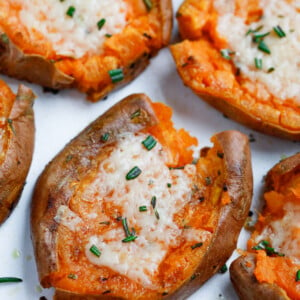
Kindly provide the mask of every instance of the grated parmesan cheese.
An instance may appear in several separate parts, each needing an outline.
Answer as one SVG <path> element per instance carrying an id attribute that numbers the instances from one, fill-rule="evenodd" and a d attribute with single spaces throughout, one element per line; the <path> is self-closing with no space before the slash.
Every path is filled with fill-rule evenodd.
<path id="1" fill-rule="evenodd" d="M 70 0 L 66 1 L 52 0 L 8 0 L 11 2 L 20 5 L 21 9 L 19 13 L 19 18 L 22 24 L 24 24 L 29 32 L 38 31 L 50 42 L 57 54 L 69 57 L 79 58 L 87 54 L 99 53 L 107 34 L 115 34 L 120 32 L 126 25 L 126 12 L 127 8 L 125 0 L 116 0 L 112 1 L 108 0 Z M 76 9 L 72 17 L 66 13 L 71 6 Z M 99 30 L 97 24 L 101 19 L 105 19 L 105 25 Z"/>
<path id="2" fill-rule="evenodd" d="M 219 15 L 217 28 L 218 34 L 228 42 L 228 48 L 236 53 L 231 57 L 234 63 L 240 70 L 243 75 L 254 82 L 258 81 L 264 84 L 270 93 L 278 98 L 282 102 L 286 99 L 290 99 L 299 105 L 300 101 L 300 24 L 299 1 L 271 0 L 260 0 L 260 5 L 263 10 L 263 18 L 259 21 L 249 25 L 245 24 L 245 20 L 240 17 L 234 15 L 235 5 L 236 0 L 228 0 L 225 5 L 224 0 L 216 0 L 213 4 Z M 258 50 L 257 43 L 252 43 L 252 34 L 246 35 L 249 28 L 253 30 L 261 26 L 264 27 L 258 32 L 263 33 L 270 32 L 270 34 L 263 39 L 271 51 L 270 55 Z M 272 29 L 279 25 L 287 35 L 283 38 L 279 38 Z M 256 68 L 254 62 L 255 58 L 262 59 L 263 66 L 261 70 Z M 268 73 L 269 68 L 274 68 L 274 72 Z"/>
<path id="3" fill-rule="evenodd" d="M 273 248 L 277 251 L 286 255 L 287 256 L 292 258 L 295 262 L 295 263 L 300 264 L 300 240 L 299 236 L 300 226 L 299 219 L 300 221 L 300 205 L 292 202 L 288 202 L 283 206 L 284 214 L 283 219 L 276 220 L 272 222 L 266 226 L 260 235 L 256 237 L 256 242 L 258 243 L 262 240 L 270 240 Z"/>

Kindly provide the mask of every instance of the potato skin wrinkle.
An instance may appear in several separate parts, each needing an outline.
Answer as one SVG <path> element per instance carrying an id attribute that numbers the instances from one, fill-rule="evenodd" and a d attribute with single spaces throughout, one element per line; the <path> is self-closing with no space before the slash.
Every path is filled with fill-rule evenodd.
<path id="1" fill-rule="evenodd" d="M 77 58 L 69 54 L 60 54 L 54 50 L 51 42 L 36 29 L 32 32 L 22 23 L 18 14 L 20 9 L 13 1 L 2 1 L 0 5 L 0 43 L 0 72 L 9 76 L 35 83 L 47 88 L 58 89 L 75 88 L 86 94 L 88 101 L 97 102 L 113 90 L 121 87 L 130 82 L 142 72 L 150 62 L 150 58 L 156 55 L 160 49 L 168 45 L 170 39 L 172 27 L 172 0 L 151 0 L 152 8 L 148 10 L 143 0 L 134 0 L 124 1 L 127 8 L 125 26 L 120 32 L 113 35 L 107 34 L 105 40 L 97 53 L 87 53 Z M 114 70 L 121 70 L 122 75 L 117 81 L 108 74 Z M 109 23 L 106 19 L 105 24 L 97 31 L 101 31 Z M 64 3 L 59 3 L 63 10 Z"/>
<path id="2" fill-rule="evenodd" d="M 213 147 L 203 149 L 196 165 L 191 164 L 193 152 L 189 150 L 190 146 L 197 144 L 197 140 L 183 129 L 175 129 L 171 120 L 171 109 L 162 103 L 153 103 L 145 94 L 133 94 L 120 101 L 93 122 L 76 137 L 48 164 L 36 183 L 31 206 L 31 226 L 32 238 L 40 281 L 43 287 L 54 287 L 56 291 L 54 299 L 184 299 L 193 293 L 223 266 L 236 247 L 238 236 L 248 214 L 252 195 L 252 179 L 251 158 L 248 137 L 237 131 L 226 131 L 215 134 L 212 138 Z M 171 195 L 179 188 L 177 178 L 184 178 L 182 174 L 190 174 L 187 188 L 189 192 L 182 198 L 189 197 L 180 208 L 172 202 L 173 207 L 168 206 L 168 213 L 175 210 L 171 222 L 178 230 L 178 244 L 172 246 L 164 239 L 162 243 L 167 254 L 158 260 L 156 271 L 150 275 L 151 286 L 146 280 L 140 281 L 130 273 L 126 274 L 116 265 L 96 265 L 95 261 L 105 258 L 106 249 L 114 249 L 108 241 L 106 246 L 94 240 L 93 245 L 98 248 L 97 257 L 86 248 L 87 236 L 95 234 L 104 236 L 111 230 L 120 230 L 122 236 L 116 240 L 120 247 L 138 247 L 141 238 L 146 238 L 149 230 L 141 237 L 143 223 L 133 225 L 133 218 L 121 214 L 128 208 L 116 206 L 124 200 L 118 198 L 118 202 L 106 202 L 105 197 L 93 202 L 85 201 L 84 191 L 95 182 L 99 166 L 104 167 L 107 172 L 114 172 L 112 165 L 108 161 L 121 146 L 120 142 L 130 138 L 140 138 L 142 142 L 150 135 L 156 142 L 155 146 L 149 150 L 139 141 L 142 155 L 153 155 L 165 160 L 161 171 L 176 175 L 173 180 L 167 181 L 162 185 L 162 190 Z M 162 226 L 167 219 L 159 197 L 153 197 L 151 189 L 158 188 L 157 181 L 142 181 L 147 172 L 139 165 L 142 172 L 135 178 L 126 181 L 125 175 L 136 166 L 130 163 L 114 190 L 123 182 L 129 191 L 138 181 L 143 193 L 150 192 L 151 197 L 140 196 L 136 198 L 142 199 L 133 212 L 143 219 L 151 217 L 157 226 Z M 69 211 L 69 226 L 65 225 L 61 215 L 65 211 Z M 121 242 L 124 238 L 136 234 L 137 239 L 127 243 Z M 96 213 L 98 217 L 92 220 L 87 217 Z M 140 206 L 146 206 L 148 210 L 138 211 Z M 195 234 L 201 234 L 201 240 L 195 238 Z M 146 249 L 140 259 L 148 255 Z"/>
<path id="3" fill-rule="evenodd" d="M 225 7 L 220 0 L 211 1 L 205 0 L 185 0 L 179 8 L 176 16 L 182 41 L 169 47 L 176 65 L 177 70 L 184 84 L 193 90 L 196 95 L 230 118 L 246 126 L 270 135 L 292 140 L 300 141 L 300 118 L 299 93 L 300 83 L 295 74 L 299 73 L 299 66 L 293 62 L 293 58 L 299 54 L 286 54 L 286 50 L 295 48 L 284 44 L 297 42 L 299 38 L 291 36 L 289 29 L 285 28 L 286 36 L 280 38 L 274 31 L 281 18 L 269 20 L 270 16 L 277 17 L 269 11 L 264 14 L 265 4 L 272 6 L 276 1 L 251 0 L 247 1 L 233 0 Z M 291 6 L 295 14 L 299 14 L 293 1 L 280 0 L 280 5 Z M 293 15 L 287 15 L 285 19 L 294 20 Z M 269 44 L 271 53 L 263 51 Z M 277 61 L 279 48 L 282 59 Z M 288 80 L 285 71 L 289 72 Z M 256 35 L 263 36 L 255 39 Z M 284 73 L 280 68 L 284 66 Z M 295 72 L 290 70 L 295 67 Z"/>
<path id="4" fill-rule="evenodd" d="M 9 216 L 17 204 L 23 189 L 25 182 L 31 163 L 33 153 L 35 128 L 34 127 L 34 116 L 32 107 L 35 96 L 30 89 L 20 84 L 17 94 L 15 96 L 8 86 L 2 81 L 0 81 L 0 92 L 1 106 L 0 113 L 3 120 L 0 128 L 2 132 L 0 166 L 0 224 L 2 224 Z"/>
<path id="5" fill-rule="evenodd" d="M 248 249 L 230 265 L 230 277 L 234 287 L 240 299 L 245 300 L 259 299 L 266 300 L 272 299 L 277 300 L 292 300 L 300 299 L 298 284 L 296 280 L 296 274 L 299 269 L 299 264 L 297 260 L 299 256 L 299 248 L 295 247 L 299 241 L 299 233 L 294 229 L 299 219 L 287 221 L 286 217 L 300 209 L 299 206 L 300 152 L 281 161 L 271 168 L 267 174 L 265 180 L 265 185 L 264 198 L 266 202 L 251 237 L 248 242 Z M 269 242 L 269 247 L 282 254 L 271 254 L 264 250 L 257 250 L 253 249 L 259 240 Z M 266 236 L 262 234 L 268 231 L 269 228 L 273 228 L 274 234 Z M 274 224 L 280 224 L 277 228 Z M 280 231 L 278 235 L 278 229 L 279 227 Z M 276 247 L 273 245 L 277 242 Z"/>

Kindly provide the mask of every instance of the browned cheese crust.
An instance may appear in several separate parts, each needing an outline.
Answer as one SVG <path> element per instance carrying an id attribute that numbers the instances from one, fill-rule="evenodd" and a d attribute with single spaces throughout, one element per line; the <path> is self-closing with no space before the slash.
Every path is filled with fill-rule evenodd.
<path id="1" fill-rule="evenodd" d="M 32 108 L 33 102 L 35 97 L 31 90 L 21 85 L 16 96 L 9 118 L 11 124 L 10 129 L 7 148 L 4 154 L 4 159 L 0 166 L 0 224 L 2 224 L 8 217 L 19 200 L 32 159 L 34 144 L 34 117 Z"/>

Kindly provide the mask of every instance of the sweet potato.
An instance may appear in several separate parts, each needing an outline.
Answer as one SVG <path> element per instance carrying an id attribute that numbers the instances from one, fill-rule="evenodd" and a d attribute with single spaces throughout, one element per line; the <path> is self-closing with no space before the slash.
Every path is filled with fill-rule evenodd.
<path id="1" fill-rule="evenodd" d="M 60 89 L 74 87 L 87 94 L 87 98 L 92 101 L 96 101 L 102 98 L 114 89 L 131 81 L 148 65 L 150 58 L 169 42 L 172 25 L 172 5 L 171 0 L 132 0 L 124 2 L 126 7 L 125 18 L 126 23 L 124 28 L 113 35 L 109 34 L 110 24 L 118 20 L 118 16 L 105 16 L 93 25 L 93 29 L 84 27 L 83 17 L 88 27 L 88 20 L 95 15 L 84 15 L 85 9 L 81 15 L 76 15 L 77 6 L 70 6 L 66 13 L 58 14 L 68 7 L 69 3 L 55 0 L 52 4 L 28 0 L 24 1 L 9 1 L 1 1 L 0 8 L 0 72 L 16 78 L 23 79 L 54 89 Z M 57 39 L 62 43 L 66 40 L 72 43 L 73 37 L 76 33 L 75 29 L 78 24 L 84 29 L 80 30 L 87 34 L 80 40 L 88 39 L 90 32 L 96 31 L 96 33 L 108 29 L 103 42 L 95 51 L 88 49 L 79 55 L 75 56 L 71 54 L 79 48 L 74 45 L 70 54 L 58 51 L 49 36 L 54 33 L 62 36 Z M 66 22 L 76 18 L 73 31 L 64 36 L 61 32 L 68 26 L 58 26 L 54 28 L 48 28 L 47 36 L 41 32 L 46 23 L 48 17 L 53 24 L 66 18 Z M 49 13 L 43 11 L 37 16 L 33 13 L 39 9 L 38 4 L 45 8 L 49 7 Z M 30 11 L 27 7 L 32 9 L 32 15 L 24 19 L 24 11 Z M 30 22 L 38 22 L 42 18 L 42 22 L 32 28 Z M 101 16 L 103 10 L 90 12 Z M 111 74 L 110 71 L 118 71 L 117 77 Z M 83 2 L 79 5 L 89 6 L 89 2 Z M 53 21 L 50 16 L 57 14 Z M 54 11 L 55 4 L 59 9 Z"/>
<path id="2" fill-rule="evenodd" d="M 266 179 L 266 191 L 264 195 L 266 202 L 264 210 L 260 216 L 254 232 L 248 242 L 248 251 L 231 264 L 230 271 L 231 279 L 237 292 L 241 299 L 300 299 L 299 285 L 300 279 L 300 266 L 299 261 L 300 255 L 299 248 L 300 240 L 299 227 L 300 197 L 300 153 L 299 153 L 284 160 L 273 167 L 268 173 Z"/>
<path id="3" fill-rule="evenodd" d="M 17 203 L 21 194 L 25 181 L 31 162 L 33 152 L 34 140 L 34 119 L 32 107 L 34 96 L 31 90 L 21 85 L 16 96 L 3 81 L 0 81 L 0 114 L 1 118 L 0 133 L 0 145 L 1 149 L 0 164 L 0 224 L 2 224 L 8 217 Z"/>
<path id="4" fill-rule="evenodd" d="M 247 216 L 252 194 L 252 179 L 251 162 L 248 138 L 240 132 L 234 131 L 221 132 L 212 137 L 213 146 L 204 148 L 198 161 L 193 163 L 193 152 L 191 148 L 198 141 L 183 129 L 176 130 L 171 120 L 171 109 L 161 103 L 153 103 L 144 94 L 134 94 L 122 100 L 93 122 L 66 146 L 47 166 L 39 178 L 35 187 L 31 211 L 31 226 L 33 243 L 40 281 L 43 287 L 56 287 L 55 299 L 182 299 L 196 291 L 202 284 L 222 267 L 235 248 L 239 233 Z"/>
<path id="5" fill-rule="evenodd" d="M 298 52 L 292 53 L 285 50 L 297 49 L 291 44 L 299 42 L 298 33 L 293 36 L 293 28 L 289 28 L 299 13 L 295 6 L 295 1 L 276 0 L 270 1 L 263 7 L 263 1 L 255 0 L 234 0 L 224 6 L 224 2 L 217 0 L 212 1 L 202 0 L 185 0 L 177 12 L 180 33 L 184 41 L 171 46 L 171 51 L 177 66 L 177 70 L 185 85 L 191 88 L 197 95 L 232 119 L 259 131 L 272 135 L 295 140 L 300 140 L 300 100 L 299 96 L 300 86 L 299 77 L 295 76 L 299 71 L 299 64 L 293 60 L 299 56 Z M 286 11 L 283 18 L 269 11 L 276 10 L 277 5 Z M 278 12 L 282 9 L 278 8 Z"/>

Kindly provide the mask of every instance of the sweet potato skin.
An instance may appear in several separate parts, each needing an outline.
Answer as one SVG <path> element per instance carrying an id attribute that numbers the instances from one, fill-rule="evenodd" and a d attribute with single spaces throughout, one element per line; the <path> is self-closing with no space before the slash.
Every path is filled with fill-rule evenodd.
<path id="1" fill-rule="evenodd" d="M 63 204 L 67 205 L 73 191 L 69 188 L 68 183 L 81 178 L 94 163 L 91 157 L 99 156 L 101 160 L 101 149 L 103 145 L 100 136 L 109 131 L 112 143 L 117 133 L 129 131 L 136 132 L 142 129 L 156 124 L 157 120 L 147 97 L 142 94 L 135 94 L 128 97 L 114 106 L 85 129 L 62 150 L 46 168 L 38 180 L 34 192 L 31 210 L 31 223 L 32 237 L 38 268 L 39 277 L 42 285 L 46 288 L 50 286 L 49 274 L 58 269 L 58 260 L 56 251 L 57 241 L 57 229 L 58 225 L 54 220 L 58 207 Z M 225 168 L 224 176 L 231 201 L 220 209 L 219 217 L 212 241 L 207 248 L 203 249 L 204 254 L 196 270 L 194 279 L 186 278 L 174 293 L 167 295 L 157 294 L 147 295 L 148 299 L 159 299 L 163 298 L 178 299 L 184 299 L 195 291 L 202 284 L 222 267 L 236 246 L 238 236 L 248 212 L 252 196 L 252 177 L 250 151 L 247 137 L 236 131 L 228 131 L 214 135 L 213 142 L 224 152 Z M 55 299 L 118 299 L 108 295 L 83 295 L 65 290 L 56 289 Z M 129 116 L 139 109 L 141 113 L 139 118 L 130 121 Z M 89 165 L 83 166 L 78 162 L 83 158 L 89 158 Z M 66 163 L 66 159 L 73 157 Z"/>
<path id="2" fill-rule="evenodd" d="M 285 290 L 275 284 L 263 283 L 258 282 L 254 274 L 256 262 L 256 253 L 248 253 L 236 259 L 230 266 L 230 277 L 236 291 L 239 296 L 242 300 L 260 299 L 265 300 L 269 299 L 280 300 L 286 300 L 290 299 Z M 283 177 L 288 174 L 300 172 L 300 152 L 281 161 L 271 168 L 267 174 L 265 180 L 265 191 L 277 190 L 283 184 L 282 181 Z"/>
<path id="3" fill-rule="evenodd" d="M 169 43 L 172 27 L 172 0 L 159 0 L 155 5 L 155 12 L 151 13 L 156 17 L 151 16 L 148 22 L 153 22 L 152 18 L 156 19 L 158 31 L 158 37 L 153 38 L 153 43 L 148 44 L 147 39 L 152 40 L 152 38 L 143 37 L 143 41 L 139 40 L 139 47 L 143 47 L 143 51 L 134 55 L 134 60 L 126 61 L 121 60 L 113 54 L 116 50 L 121 57 L 125 49 L 112 49 L 108 48 L 107 60 L 113 60 L 108 65 L 109 69 L 121 68 L 125 77 L 121 82 L 112 83 L 106 71 L 104 75 L 97 79 L 100 82 L 91 84 L 87 83 L 83 84 L 81 79 L 86 75 L 77 75 L 67 74 L 60 68 L 61 58 L 56 63 L 55 59 L 48 58 L 37 54 L 26 54 L 11 41 L 0 26 L 0 72 L 9 76 L 35 83 L 45 87 L 55 89 L 76 88 L 87 94 L 87 99 L 94 102 L 106 96 L 109 92 L 130 82 L 142 72 L 148 65 L 152 56 L 156 55 L 158 51 Z M 92 68 L 88 64 L 94 64 L 94 69 L 99 68 L 99 62 L 95 63 L 92 61 L 85 65 L 85 62 L 78 64 L 78 68 Z M 135 45 L 128 44 L 126 51 L 133 51 L 129 49 Z M 69 64 L 74 64 L 77 60 L 70 59 Z M 88 69 L 83 72 L 90 72 Z M 135 31 L 135 35 L 140 34 Z M 103 69 L 97 72 L 103 72 Z M 131 38 L 129 35 L 127 40 Z"/>
<path id="4" fill-rule="evenodd" d="M 180 43 L 170 46 L 170 49 L 177 66 L 177 70 L 184 84 L 192 89 L 196 95 L 230 118 L 246 126 L 267 134 L 293 140 L 300 140 L 300 127 L 299 108 L 296 104 L 292 105 L 278 104 L 274 105 L 271 100 L 258 94 L 261 87 L 255 84 L 250 87 L 257 90 L 256 97 L 247 90 L 247 80 L 240 75 L 238 70 L 230 61 L 223 58 L 219 52 L 218 47 L 222 47 L 222 41 L 212 42 L 213 39 L 210 27 L 214 22 L 214 14 L 217 14 L 212 8 L 212 2 L 204 0 L 199 1 L 191 0 L 185 0 L 177 14 L 180 34 L 184 40 Z"/>
<path id="5" fill-rule="evenodd" d="M 0 224 L 2 224 L 9 216 L 13 209 L 16 205 L 22 192 L 26 177 L 29 170 L 32 158 L 34 145 L 34 134 L 35 130 L 34 125 L 34 117 L 32 107 L 33 101 L 35 97 L 31 90 L 22 85 L 20 86 L 9 115 L 11 126 L 7 126 L 6 133 L 8 137 L 8 145 L 6 150 L 4 153 L 4 158 L 0 166 Z"/>
<path id="6" fill-rule="evenodd" d="M 230 267 L 230 277 L 236 291 L 241 300 L 254 300 L 258 299 L 267 300 L 288 300 L 290 299 L 284 290 L 275 284 L 263 283 L 259 283 L 256 279 L 254 273 L 255 266 L 256 262 L 256 254 L 248 254 L 245 256 L 241 256 L 232 263 Z"/>

